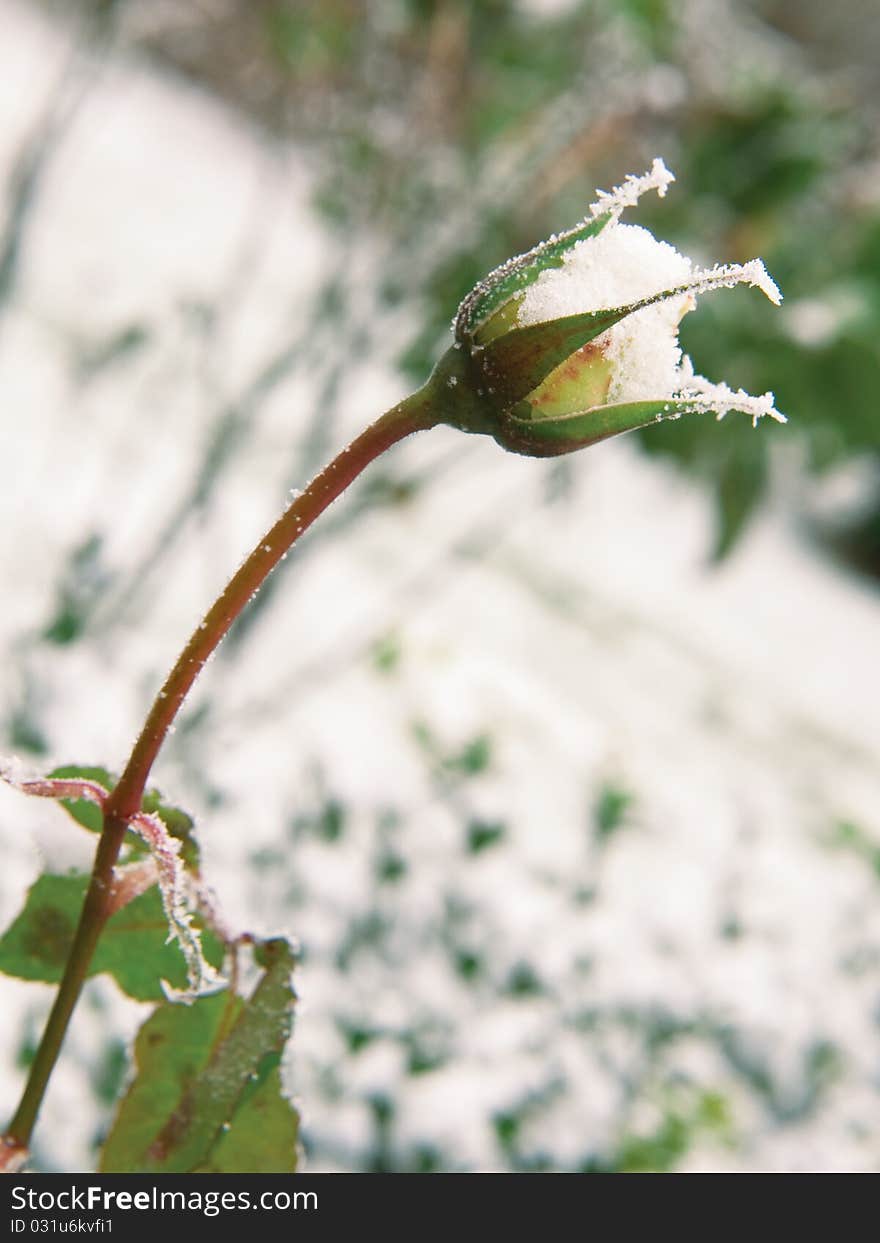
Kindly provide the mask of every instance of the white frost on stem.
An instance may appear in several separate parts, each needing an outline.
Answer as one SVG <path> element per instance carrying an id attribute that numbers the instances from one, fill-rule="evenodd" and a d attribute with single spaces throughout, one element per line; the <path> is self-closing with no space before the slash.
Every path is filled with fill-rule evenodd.
<path id="1" fill-rule="evenodd" d="M 0 760 L 0 778 L 15 789 L 32 796 L 61 800 L 85 799 L 103 809 L 109 792 L 95 780 L 68 777 L 58 778 L 24 776 L 21 762 L 14 758 L 5 757 Z"/>

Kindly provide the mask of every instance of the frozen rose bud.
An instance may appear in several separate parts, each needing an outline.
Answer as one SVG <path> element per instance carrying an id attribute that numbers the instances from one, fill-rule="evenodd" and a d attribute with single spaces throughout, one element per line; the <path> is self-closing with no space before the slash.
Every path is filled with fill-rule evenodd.
<path id="1" fill-rule="evenodd" d="M 620 224 L 620 214 L 650 188 L 663 195 L 673 177 L 658 158 L 647 175 L 629 178 L 609 195 L 601 191 L 587 218 L 576 227 L 503 264 L 466 297 L 455 320 L 456 345 L 437 372 L 456 393 L 445 421 L 467 430 L 491 434 L 504 448 L 537 457 L 566 453 L 619 433 L 689 412 L 712 412 L 720 419 L 729 409 L 785 421 L 769 392 L 758 398 L 699 377 L 678 344 L 678 326 L 684 314 L 695 307 L 699 293 L 744 282 L 760 289 L 777 305 L 782 297 L 760 260 L 702 269 L 642 227 Z"/>

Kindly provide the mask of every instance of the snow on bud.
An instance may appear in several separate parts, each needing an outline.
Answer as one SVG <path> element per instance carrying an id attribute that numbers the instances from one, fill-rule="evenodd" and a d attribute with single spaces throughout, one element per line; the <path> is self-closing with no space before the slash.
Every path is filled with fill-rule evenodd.
<path id="1" fill-rule="evenodd" d="M 664 195 L 673 177 L 658 158 L 645 176 L 631 176 L 610 193 L 600 192 L 587 218 L 570 231 L 552 238 L 498 268 L 465 298 L 454 323 L 457 347 L 469 360 L 472 403 L 452 403 L 447 421 L 466 430 L 490 433 L 504 448 L 538 457 L 566 453 L 624 431 L 690 412 L 712 412 L 719 418 L 734 408 L 757 418 L 768 415 L 784 423 L 770 392 L 757 398 L 698 376 L 677 341 L 680 321 L 703 292 L 744 283 L 757 287 L 777 306 L 782 297 L 760 260 L 703 269 L 642 227 L 619 223 L 621 213 L 649 189 Z"/>

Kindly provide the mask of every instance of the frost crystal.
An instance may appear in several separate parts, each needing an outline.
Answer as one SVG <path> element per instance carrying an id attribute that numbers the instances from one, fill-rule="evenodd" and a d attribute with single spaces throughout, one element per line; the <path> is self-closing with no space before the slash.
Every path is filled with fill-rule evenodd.
<path id="1" fill-rule="evenodd" d="M 624 210 L 636 204 L 641 196 L 652 189 L 657 191 L 659 197 L 665 197 L 669 185 L 675 180 L 675 176 L 665 165 L 661 158 L 655 157 L 650 170 L 642 175 L 629 174 L 621 186 L 616 187 L 610 192 L 597 190 L 598 200 L 590 206 L 590 211 L 593 218 L 610 214 L 615 222 Z"/>
<path id="2" fill-rule="evenodd" d="M 768 392 L 760 396 L 752 396 L 740 389 L 735 391 L 723 383 L 714 383 L 694 373 L 689 356 L 684 356 L 680 370 L 683 388 L 675 395 L 676 399 L 687 403 L 693 412 L 714 413 L 719 420 L 729 411 L 734 410 L 750 415 L 754 426 L 759 418 L 768 416 L 781 423 L 787 422 L 785 416 L 775 409 L 773 393 Z"/>
<path id="3" fill-rule="evenodd" d="M 715 288 L 732 287 L 743 282 L 761 290 L 771 302 L 778 306 L 782 303 L 782 294 L 760 259 L 753 259 L 744 264 L 715 265 L 711 270 L 695 269 L 695 281 L 691 288 L 694 293 L 701 293 Z"/>

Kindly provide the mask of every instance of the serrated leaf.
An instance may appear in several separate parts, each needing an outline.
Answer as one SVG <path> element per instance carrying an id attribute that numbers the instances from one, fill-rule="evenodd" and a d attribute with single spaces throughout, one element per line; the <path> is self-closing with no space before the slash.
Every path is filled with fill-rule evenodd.
<path id="1" fill-rule="evenodd" d="M 136 1077 L 119 1108 L 101 1159 L 101 1172 L 292 1172 L 296 1169 L 297 1113 L 283 1095 L 278 1061 L 291 1030 L 295 996 L 290 981 L 294 957 L 288 942 L 279 939 L 264 943 L 257 952 L 265 969 L 249 1001 L 227 992 L 199 999 L 192 1006 L 161 1005 L 142 1027 L 135 1044 Z"/>
<path id="2" fill-rule="evenodd" d="M 177 945 L 168 943 L 168 926 L 158 889 L 152 888 L 115 913 L 107 923 L 89 968 L 89 977 L 108 972 L 129 996 L 142 1001 L 163 1000 L 162 979 L 182 990 L 187 986 L 186 963 Z M 0 940 L 0 971 L 18 978 L 54 983 L 59 981 L 68 956 L 88 884 L 88 877 L 82 873 L 60 875 L 47 873 L 40 876 L 28 892 L 24 908 Z M 223 960 L 223 945 L 206 929 L 202 933 L 205 956 L 217 967 Z"/>

